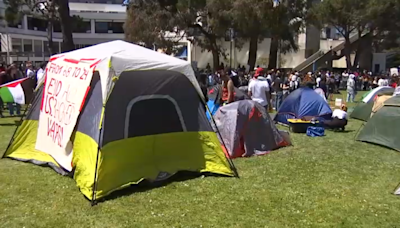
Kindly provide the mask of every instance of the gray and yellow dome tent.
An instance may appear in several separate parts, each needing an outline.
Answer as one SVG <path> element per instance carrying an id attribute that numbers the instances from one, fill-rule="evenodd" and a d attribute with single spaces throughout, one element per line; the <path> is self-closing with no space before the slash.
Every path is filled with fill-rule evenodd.
<path id="1" fill-rule="evenodd" d="M 72 166 L 74 170 L 73 176 L 81 192 L 92 202 L 104 197 L 115 191 L 146 180 L 157 181 L 181 171 L 205 172 L 231 176 L 237 175 L 233 165 L 224 153 L 217 136 L 206 117 L 204 99 L 190 63 L 123 41 L 113 41 L 54 56 L 51 58 L 67 57 L 75 60 L 90 58 L 102 59 L 96 67 L 88 94 L 71 139 L 73 146 Z M 50 155 L 35 149 L 36 140 L 43 86 L 39 86 L 37 92 L 26 117 L 11 141 L 4 157 L 30 162 L 41 165 L 49 165 L 62 174 L 69 174 Z"/>

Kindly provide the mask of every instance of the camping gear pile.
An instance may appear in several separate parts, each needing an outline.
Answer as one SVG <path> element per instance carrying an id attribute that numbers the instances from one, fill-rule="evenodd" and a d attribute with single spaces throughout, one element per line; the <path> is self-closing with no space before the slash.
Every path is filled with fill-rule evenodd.
<path id="1" fill-rule="evenodd" d="M 319 122 L 319 121 L 306 120 L 298 119 L 288 119 L 289 124 L 289 128 L 291 132 L 298 133 L 306 133 L 309 127 L 315 126 L 320 123 Z"/>

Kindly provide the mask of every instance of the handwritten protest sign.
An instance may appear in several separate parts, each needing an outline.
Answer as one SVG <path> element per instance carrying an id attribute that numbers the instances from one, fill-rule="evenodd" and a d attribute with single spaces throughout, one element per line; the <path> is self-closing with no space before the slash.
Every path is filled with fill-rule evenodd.
<path id="1" fill-rule="evenodd" d="M 390 71 L 390 75 L 393 76 L 398 76 L 399 74 L 399 69 L 397 68 L 391 68 Z"/>
<path id="2" fill-rule="evenodd" d="M 87 61 L 85 62 L 62 58 L 53 61 L 48 64 L 46 68 L 46 74 L 39 119 L 39 123 L 36 146 L 36 149 L 49 154 L 64 168 L 71 171 L 72 151 L 72 146 L 70 139 L 75 126 L 86 96 L 89 90 L 93 73 L 94 61 Z"/>

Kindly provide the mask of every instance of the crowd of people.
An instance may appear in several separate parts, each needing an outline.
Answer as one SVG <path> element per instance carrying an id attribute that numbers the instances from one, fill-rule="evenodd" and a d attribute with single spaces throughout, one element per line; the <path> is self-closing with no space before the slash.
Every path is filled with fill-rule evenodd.
<path id="1" fill-rule="evenodd" d="M 0 85 L 2 85 L 18 80 L 25 78 L 30 78 L 36 81 L 40 81 L 44 75 L 46 64 L 44 61 L 37 69 L 30 60 L 22 64 L 13 63 L 8 65 L 4 64 L 0 64 Z M 10 103 L 4 104 L 3 100 L 0 97 L 0 118 L 3 118 L 3 109 L 8 108 L 11 117 L 16 115 L 19 116 L 21 115 L 21 108 L 20 104 Z"/>
<path id="2" fill-rule="evenodd" d="M 341 73 L 327 70 L 322 70 L 315 72 L 309 72 L 306 74 L 302 74 L 296 71 L 268 70 L 258 67 L 252 72 L 246 72 L 244 66 L 234 70 L 227 68 L 222 69 L 214 73 L 207 72 L 207 70 L 199 74 L 199 81 L 206 97 L 207 88 L 218 84 L 222 85 L 223 92 L 222 99 L 224 103 L 228 103 L 233 102 L 233 95 L 234 87 L 238 88 L 247 94 L 253 99 L 265 107 L 270 111 L 274 109 L 278 110 L 285 98 L 293 91 L 301 87 L 320 88 L 327 101 L 333 101 L 333 94 L 339 93 L 339 90 L 345 90 L 347 93 L 346 103 L 353 102 L 358 91 L 363 90 L 365 91 L 373 89 L 379 86 L 391 86 L 395 88 L 399 85 L 399 78 L 396 76 L 383 75 L 379 76 L 372 76 L 372 73 L 365 71 L 361 73 L 357 72 L 345 71 Z"/>

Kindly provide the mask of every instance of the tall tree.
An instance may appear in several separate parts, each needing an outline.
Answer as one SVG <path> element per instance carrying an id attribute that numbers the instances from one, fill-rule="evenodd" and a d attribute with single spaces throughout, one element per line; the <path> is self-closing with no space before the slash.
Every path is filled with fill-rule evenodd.
<path id="1" fill-rule="evenodd" d="M 70 16 L 69 5 L 69 1 L 67 0 L 3 0 L 7 7 L 5 11 L 5 18 L 8 23 L 17 21 L 21 19 L 23 15 L 30 15 L 34 16 L 39 17 L 47 21 L 47 28 L 48 50 L 50 54 L 54 54 L 56 50 L 53 50 L 53 27 L 55 22 L 59 21 L 61 26 L 63 37 L 63 42 L 62 51 L 69 51 L 74 49 L 74 45 L 72 35 L 72 26 L 77 18 Z"/>
<path id="2" fill-rule="evenodd" d="M 308 8 L 309 0 L 302 1 L 292 0 L 288 0 L 272 7 L 268 22 L 268 24 L 270 31 L 271 44 L 270 51 L 269 64 L 269 68 L 272 69 L 278 67 L 278 58 L 279 60 L 278 52 L 286 53 L 292 51 L 298 51 L 298 46 L 296 40 L 296 38 L 303 28 L 305 23 L 305 19 L 307 14 L 306 9 Z"/>
<path id="3" fill-rule="evenodd" d="M 303 24 L 301 19 L 304 17 L 303 10 L 308 1 L 297 1 L 291 0 L 281 4 L 276 4 L 276 1 L 272 0 L 234 0 L 232 5 L 231 16 L 234 28 L 238 31 L 240 40 L 249 41 L 249 52 L 248 63 L 251 69 L 256 65 L 257 57 L 258 43 L 267 37 L 271 38 L 271 42 L 269 64 L 269 68 L 274 68 L 277 66 L 278 54 L 278 49 L 283 52 L 294 50 L 298 49 L 295 39 Z"/>
<path id="4" fill-rule="evenodd" d="M 273 7 L 272 0 L 234 0 L 232 5 L 231 16 L 234 28 L 239 35 L 238 39 L 244 41 L 248 41 L 249 43 L 248 65 L 250 66 L 250 70 L 254 68 L 257 60 L 257 55 L 258 45 L 259 41 L 267 37 L 269 29 L 268 23 L 271 10 Z"/>
<path id="5" fill-rule="evenodd" d="M 138 43 L 148 48 L 152 49 L 155 47 L 164 48 L 169 53 L 174 52 L 174 46 L 178 43 L 180 39 L 168 39 L 171 33 L 173 33 L 177 23 L 174 21 L 173 14 L 162 6 L 156 1 L 136 1 L 135 4 L 131 4 L 128 9 L 128 15 L 124 27 L 126 39 L 132 42 Z"/>
<path id="6" fill-rule="evenodd" d="M 179 42 L 184 36 L 193 37 L 192 42 L 197 44 L 203 49 L 211 52 L 213 56 L 213 66 L 216 70 L 220 63 L 220 57 L 224 55 L 225 51 L 221 47 L 219 40 L 224 37 L 231 24 L 229 17 L 229 11 L 231 4 L 231 0 L 137 0 L 130 3 L 128 11 L 128 16 L 124 26 L 127 40 L 134 42 L 142 42 L 147 46 L 155 44 L 159 47 L 169 48 L 175 44 L 170 42 Z"/>
<path id="7" fill-rule="evenodd" d="M 61 27 L 62 34 L 63 38 L 62 49 L 63 52 L 71 51 L 75 49 L 72 32 L 73 32 L 73 25 L 78 26 L 79 22 L 80 24 L 82 19 L 76 16 L 71 17 L 70 13 L 69 2 L 68 0 L 54 0 L 57 7 L 57 11 L 58 17 Z"/>
<path id="8" fill-rule="evenodd" d="M 400 2 L 397 0 L 387 0 L 383 1 L 379 0 L 365 0 L 361 1 L 357 0 L 325 0 L 319 4 L 315 4 L 311 11 L 312 23 L 320 27 L 327 26 L 333 26 L 343 37 L 345 41 L 344 48 L 344 54 L 346 58 L 346 64 L 349 69 L 353 69 L 357 67 L 359 63 L 360 57 L 365 49 L 366 45 L 372 45 L 373 40 L 381 38 L 388 34 L 388 32 L 400 29 L 398 28 L 398 22 L 388 23 L 388 21 L 392 21 L 392 17 L 398 18 L 399 11 L 393 9 L 399 8 L 398 5 Z M 364 37 L 358 41 L 358 45 L 353 45 L 350 37 L 357 35 L 359 38 Z M 357 53 L 353 62 L 351 60 L 351 54 L 354 50 Z"/>

